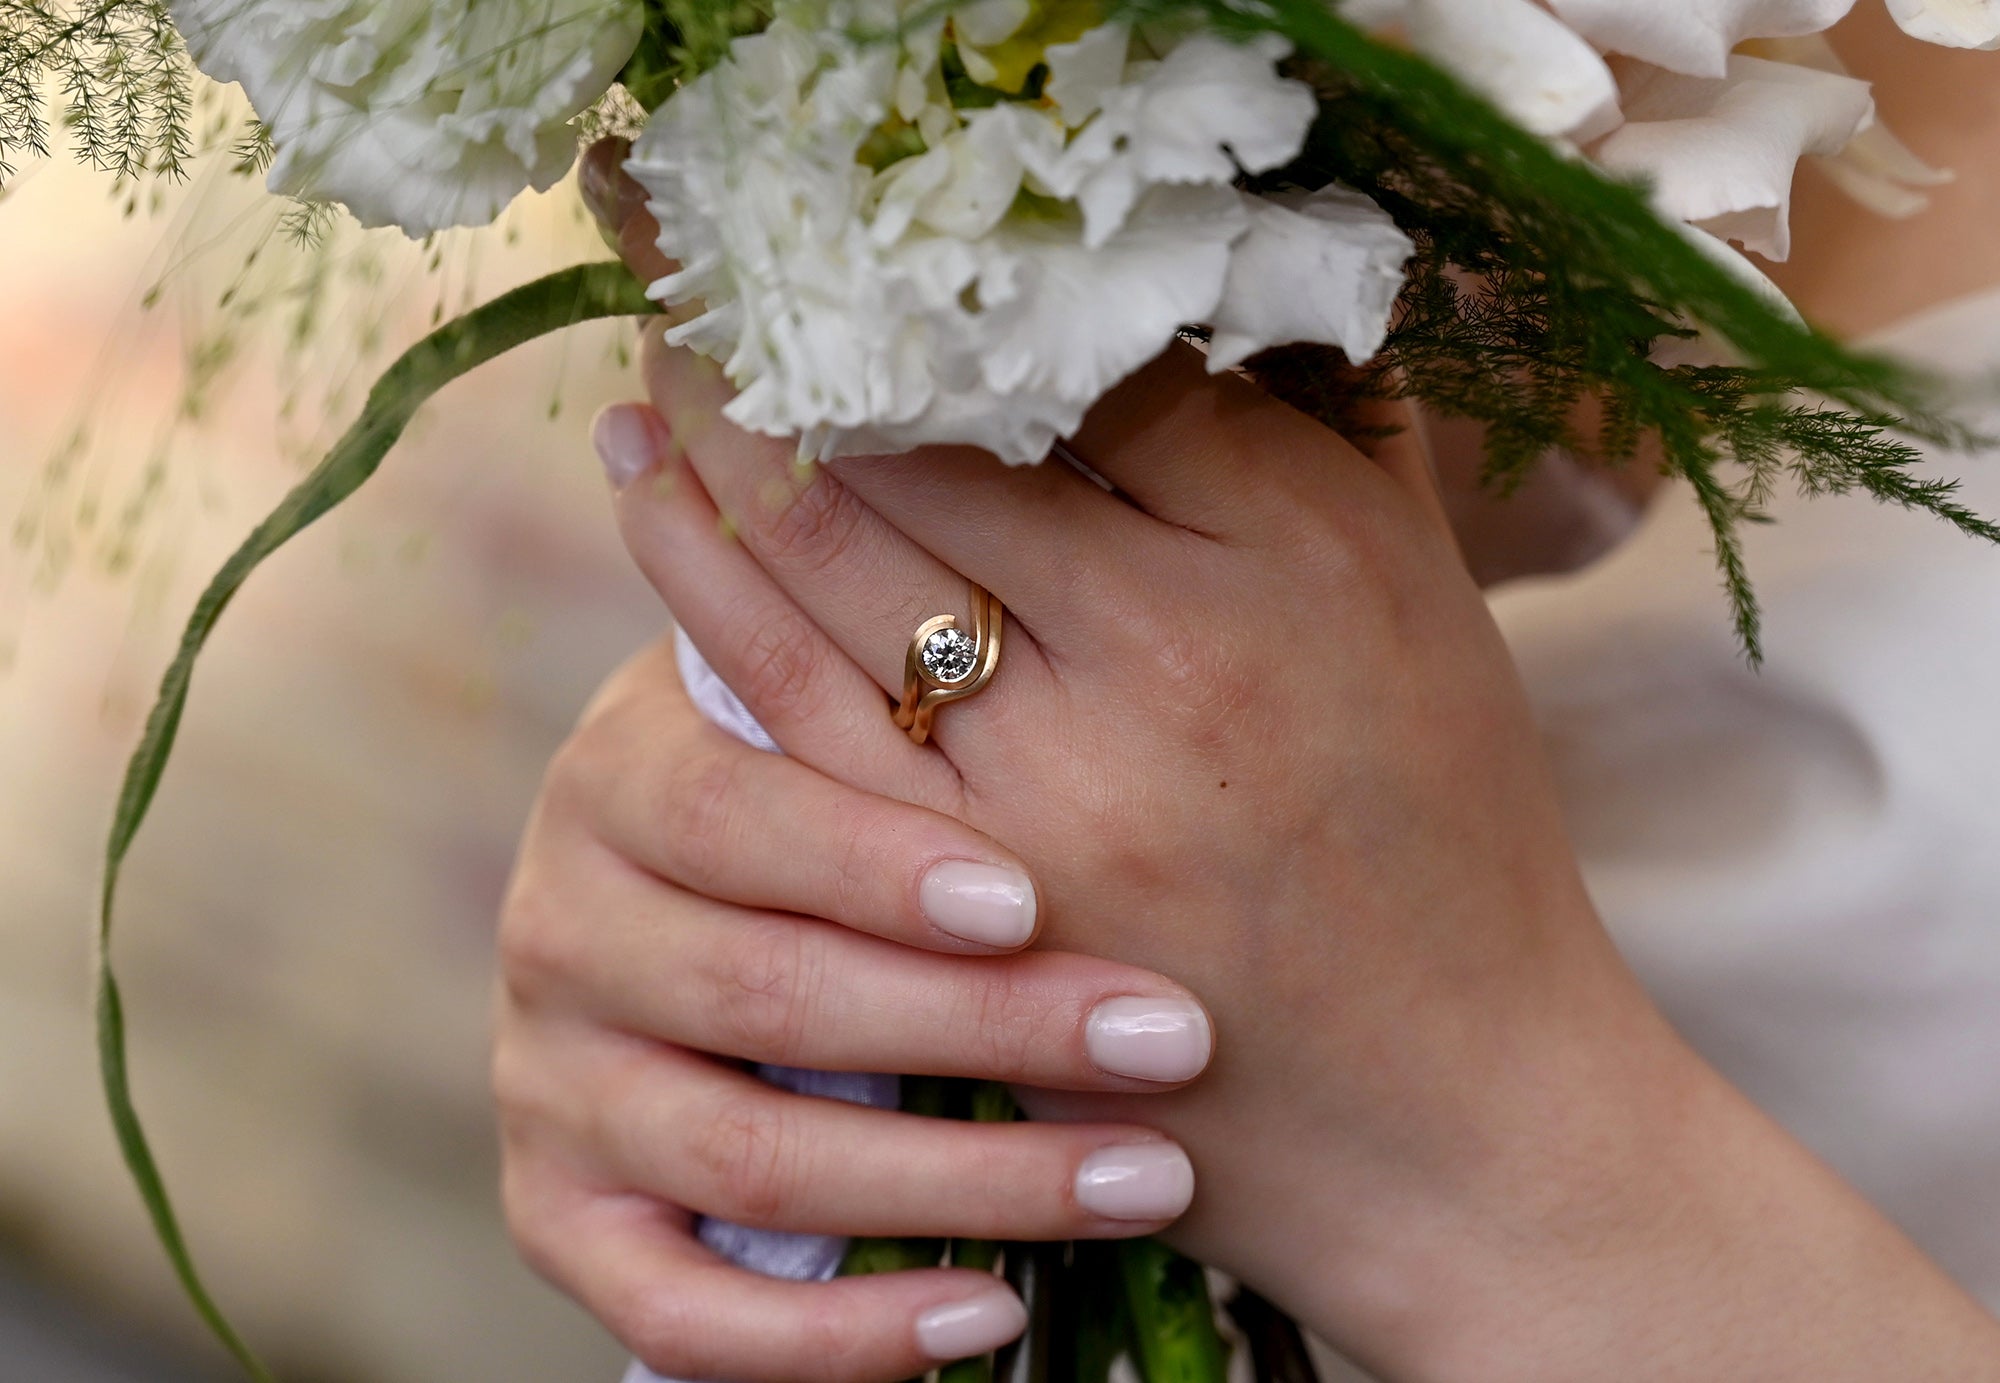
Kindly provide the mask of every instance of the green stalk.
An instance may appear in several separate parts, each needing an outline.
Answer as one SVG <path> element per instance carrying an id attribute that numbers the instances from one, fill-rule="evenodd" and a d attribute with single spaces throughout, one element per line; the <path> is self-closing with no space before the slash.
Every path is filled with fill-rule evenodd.
<path id="1" fill-rule="evenodd" d="M 915 1237 L 897 1238 L 858 1237 L 851 1239 L 839 1269 L 839 1276 L 860 1276 L 937 1267 L 943 1258 L 944 1244 L 940 1239 Z"/>
<path id="2" fill-rule="evenodd" d="M 123 1001 L 111 960 L 115 892 L 126 857 L 156 795 L 185 710 L 193 668 L 220 615 L 251 573 L 292 537 L 347 498 L 375 472 L 420 405 L 449 382 L 521 343 L 584 320 L 651 313 L 641 285 L 621 263 L 600 263 L 563 270 L 513 290 L 430 333 L 392 364 L 371 390 L 360 417 L 312 472 L 260 523 L 211 580 L 188 621 L 126 772 L 109 836 L 95 945 L 96 1039 L 105 1099 L 124 1158 L 177 1279 L 201 1318 L 248 1375 L 259 1383 L 272 1383 L 272 1376 L 224 1314 L 198 1271 L 131 1092 Z"/>
<path id="3" fill-rule="evenodd" d="M 1227 1309 L 1244 1337 L 1252 1356 L 1255 1376 L 1259 1383 L 1319 1383 L 1319 1377 L 1299 1327 L 1291 1318 L 1256 1292 L 1243 1286 L 1229 1302 Z"/>
<path id="4" fill-rule="evenodd" d="M 1028 1324 L 1020 1337 L 1000 1349 L 994 1357 L 992 1372 L 994 1383 L 1057 1383 L 1051 1369 L 1057 1357 L 1061 1324 L 1058 1320 L 1056 1286 L 1061 1273 L 1065 1246 L 1061 1244 L 1008 1245 L 1004 1276 L 1027 1308 Z"/>
<path id="5" fill-rule="evenodd" d="M 956 1080 L 945 1083 L 944 1115 L 988 1123 L 1007 1123 L 1019 1118 L 1019 1111 L 1006 1087 L 999 1083 Z M 1000 1262 L 1002 1246 L 992 1241 L 959 1239 L 950 1244 L 949 1259 L 952 1266 L 991 1273 Z M 937 1383 L 992 1383 L 995 1373 L 995 1356 L 987 1355 L 951 1362 L 940 1369 Z"/>
<path id="6" fill-rule="evenodd" d="M 1119 1257 L 1137 1362 L 1144 1383 L 1226 1383 L 1227 1351 L 1219 1335 L 1203 1268 L 1152 1238 L 1122 1242 Z"/>
<path id="7" fill-rule="evenodd" d="M 1126 1351 L 1131 1334 L 1117 1243 L 1109 1241 L 1080 1241 L 1074 1244 L 1072 1271 L 1076 1301 L 1074 1315 L 1076 1329 L 1071 1345 L 1075 1383 L 1107 1383 L 1113 1364 Z"/>

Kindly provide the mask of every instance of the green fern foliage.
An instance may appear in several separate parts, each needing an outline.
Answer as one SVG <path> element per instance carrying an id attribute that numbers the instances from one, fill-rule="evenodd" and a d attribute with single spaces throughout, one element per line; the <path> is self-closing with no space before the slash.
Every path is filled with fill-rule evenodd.
<path id="1" fill-rule="evenodd" d="M 192 71 L 164 0 L 0 0 L 0 185 L 13 177 L 19 156 L 48 157 L 57 126 L 68 126 L 79 157 L 123 180 L 150 173 L 178 178 L 192 153 Z"/>

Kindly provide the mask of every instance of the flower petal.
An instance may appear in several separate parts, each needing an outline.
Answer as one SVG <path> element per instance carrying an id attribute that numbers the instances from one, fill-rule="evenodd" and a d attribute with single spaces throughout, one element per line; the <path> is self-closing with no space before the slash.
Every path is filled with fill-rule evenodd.
<path id="1" fill-rule="evenodd" d="M 1343 15 L 1368 27 L 1401 32 L 1416 49 L 1459 77 L 1531 132 L 1548 136 L 1569 134 L 1582 128 L 1596 134 L 1610 123 L 1616 100 L 1615 82 L 1602 59 L 1575 31 L 1531 0 L 1367 0 L 1343 7 Z"/>
<path id="2" fill-rule="evenodd" d="M 1369 359 L 1380 348 L 1403 277 L 1402 267 L 1415 247 L 1380 208 L 1359 193 L 1331 186 L 1299 198 L 1245 198 L 1251 225 L 1233 249 L 1222 297 L 1210 321 L 1213 329 L 1207 360 L 1211 373 L 1231 368 L 1268 347 L 1301 341 L 1338 346 L 1356 363 Z"/>
<path id="3" fill-rule="evenodd" d="M 1123 24 L 1109 23 L 1092 29 L 1074 42 L 1050 46 L 1046 51 L 1048 75 L 1043 90 L 1068 128 L 1079 127 L 1101 108 L 1105 95 L 1123 80 L 1131 32 Z"/>
<path id="4" fill-rule="evenodd" d="M 1954 173 L 1928 164 L 1877 120 L 1867 125 L 1837 154 L 1813 157 L 1817 167 L 1849 197 L 1883 216 L 1902 219 L 1923 211 L 1931 200 L 1921 189 L 1952 183 Z M 1752 55 L 1848 76 L 1848 71 L 1824 33 L 1797 37 L 1760 40 L 1746 46 Z"/>
<path id="5" fill-rule="evenodd" d="M 2000 0 L 1888 0 L 1890 12 L 1904 32 L 1921 40 L 1945 46 L 1991 50 L 2000 47 Z"/>
<path id="6" fill-rule="evenodd" d="M 819 457 L 901 451 L 927 444 L 966 444 L 984 448 L 1010 464 L 1040 462 L 1057 439 L 1073 432 L 1102 393 L 1166 349 L 1186 322 L 1204 320 L 1214 311 L 1230 268 L 1232 243 L 1243 234 L 1247 219 L 1241 195 L 1226 187 L 1158 187 L 1142 195 L 1118 231 L 1102 245 L 1086 247 L 1079 223 L 1008 223 L 969 249 L 980 265 L 969 289 L 935 299 L 928 314 L 929 360 L 940 385 L 919 411 L 902 418 L 877 417 L 809 432 L 806 446 Z"/>
<path id="7" fill-rule="evenodd" d="M 1715 235 L 1678 221 L 1669 223 L 1687 243 L 1765 300 L 1768 305 L 1802 328 L 1806 324 L 1793 303 L 1769 277 L 1742 252 Z M 1649 359 L 1662 369 L 1686 365 L 1702 367 L 1743 364 L 1741 355 L 1723 336 L 1704 324 L 1695 324 L 1692 336 L 1658 338 Z"/>
<path id="8" fill-rule="evenodd" d="M 1730 54 L 1746 38 L 1800 35 L 1824 31 L 1851 9 L 1855 0 L 1548 0 L 1556 15 L 1601 50 L 1630 56 L 1659 67 L 1694 76 L 1722 77 Z"/>
<path id="9" fill-rule="evenodd" d="M 1838 153 L 1872 117 L 1873 105 L 1866 82 L 1787 64 L 1734 55 L 1723 78 L 1692 77 L 1628 60 L 1616 63 L 1627 123 L 1596 144 L 1591 154 L 1608 172 L 1640 176 L 1651 184 L 1653 199 L 1665 217 L 1687 221 L 1774 259 L 1783 259 L 1789 251 L 1788 215 L 1794 169 L 1801 155 Z"/>
<path id="10" fill-rule="evenodd" d="M 1199 33 L 1180 42 L 1164 59 L 1149 65 L 1136 64 L 1124 83 L 1102 95 L 1100 109 L 1042 178 L 1056 197 L 1075 199 L 1084 210 L 1087 244 L 1102 244 L 1115 232 L 1145 187 L 1158 184 L 1227 183 L 1241 170 L 1255 173 L 1277 166 L 1296 156 L 1318 108 L 1305 84 L 1278 75 L 1273 65 L 1290 50 L 1285 40 L 1266 34 L 1241 44 Z"/>
<path id="11" fill-rule="evenodd" d="M 293 196 L 344 203 L 367 227 L 394 224 L 415 236 L 452 226 L 490 223 L 524 188 L 549 189 L 571 167 L 577 142 L 568 121 L 603 95 L 638 44 L 644 22 L 639 0 L 492 0 L 429 4 L 421 0 L 172 0 L 172 15 L 201 71 L 220 80 L 239 82 L 274 137 L 271 189 Z"/>

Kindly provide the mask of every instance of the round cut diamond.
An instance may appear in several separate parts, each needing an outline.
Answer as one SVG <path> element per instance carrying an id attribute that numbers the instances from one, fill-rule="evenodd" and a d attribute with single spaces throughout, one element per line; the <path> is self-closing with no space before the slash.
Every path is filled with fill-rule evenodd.
<path id="1" fill-rule="evenodd" d="M 957 682 L 972 673 L 976 659 L 975 641 L 961 629 L 947 627 L 932 632 L 922 644 L 919 654 L 920 663 L 930 675 L 941 682 Z"/>

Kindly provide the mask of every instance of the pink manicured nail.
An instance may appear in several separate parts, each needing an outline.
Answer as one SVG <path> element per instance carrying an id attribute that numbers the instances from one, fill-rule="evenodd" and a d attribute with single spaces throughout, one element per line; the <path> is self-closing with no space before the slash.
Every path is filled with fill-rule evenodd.
<path id="1" fill-rule="evenodd" d="M 666 441 L 661 427 L 649 409 L 637 404 L 615 404 L 602 409 L 592 426 L 593 443 L 614 490 L 622 491 L 659 462 L 665 451 Z"/>
<path id="2" fill-rule="evenodd" d="M 1086 1025 L 1085 1042 L 1088 1058 L 1101 1070 L 1114 1075 L 1163 1082 L 1177 1082 L 1192 1079 L 1206 1067 L 1213 1047 L 1208 1019 L 1201 1008 L 1190 1001 L 1133 997 L 1107 999 L 1093 1009 Z"/>
<path id="3" fill-rule="evenodd" d="M 918 1345 L 927 1356 L 940 1361 L 951 1361 L 984 1354 L 1018 1337 L 1027 1325 L 1027 1313 L 1019 1299 L 1007 1288 L 998 1287 L 965 1300 L 933 1308 L 919 1317 L 914 1328 Z"/>
<path id="4" fill-rule="evenodd" d="M 1074 1193 L 1077 1204 L 1090 1213 L 1112 1219 L 1145 1222 L 1165 1222 L 1179 1218 L 1191 1202 L 1195 1185 L 1193 1168 L 1185 1153 L 1173 1143 L 1151 1143 L 1099 1149 L 1082 1162 L 1075 1178 Z"/>
<path id="5" fill-rule="evenodd" d="M 953 936 L 984 945 L 1008 947 L 1023 945 L 1033 936 L 1036 917 L 1036 898 L 1032 882 L 1022 872 L 1006 867 L 965 860 L 947 860 L 933 867 L 920 883 L 920 904 L 925 917 L 935 926 Z"/>

